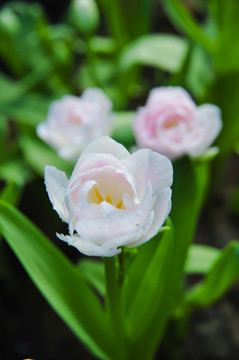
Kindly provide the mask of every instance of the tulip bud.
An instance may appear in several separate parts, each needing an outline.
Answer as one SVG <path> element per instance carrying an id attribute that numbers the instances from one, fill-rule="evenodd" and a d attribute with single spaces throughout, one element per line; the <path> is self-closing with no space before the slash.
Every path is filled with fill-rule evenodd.
<path id="1" fill-rule="evenodd" d="M 0 13 L 0 31 L 11 36 L 17 33 L 19 28 L 19 21 L 17 17 L 12 9 L 5 7 Z"/>
<path id="2" fill-rule="evenodd" d="M 98 8 L 95 1 L 93 0 L 73 0 L 70 11 L 70 18 L 72 22 L 80 33 L 87 35 L 93 33 L 96 29 L 98 25 L 99 21 L 99 13 Z"/>

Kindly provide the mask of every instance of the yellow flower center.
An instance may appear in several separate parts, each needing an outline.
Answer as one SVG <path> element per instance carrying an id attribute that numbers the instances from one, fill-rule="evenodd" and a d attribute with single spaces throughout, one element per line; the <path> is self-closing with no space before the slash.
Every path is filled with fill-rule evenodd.
<path id="1" fill-rule="evenodd" d="M 170 120 L 167 124 L 166 123 L 164 127 L 168 129 L 172 128 L 176 126 L 177 126 L 178 122 L 178 120 L 177 119 L 174 119 Z"/>
<path id="2" fill-rule="evenodd" d="M 125 207 L 123 205 L 123 201 L 122 199 L 115 205 L 112 203 L 112 199 L 110 194 L 108 194 L 106 195 L 106 199 L 104 200 L 102 196 L 97 188 L 94 188 L 94 192 L 96 196 L 97 201 L 94 201 L 94 203 L 98 205 L 99 204 L 104 201 L 105 201 L 110 204 L 116 206 L 116 208 L 120 209 L 125 210 Z"/>

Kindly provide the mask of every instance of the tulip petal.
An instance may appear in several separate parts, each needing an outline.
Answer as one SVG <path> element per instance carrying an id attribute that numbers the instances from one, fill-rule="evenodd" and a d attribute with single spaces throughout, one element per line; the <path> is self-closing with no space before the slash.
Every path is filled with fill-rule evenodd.
<path id="1" fill-rule="evenodd" d="M 101 244 L 109 242 L 113 239 L 120 238 L 124 236 L 132 238 L 137 233 L 140 226 L 144 224 L 149 216 L 152 206 L 153 197 L 150 185 L 148 186 L 147 195 L 143 202 L 136 211 L 130 211 L 118 209 L 104 201 L 98 205 L 92 203 L 78 206 L 77 211 L 77 216 L 79 219 L 75 226 L 77 233 L 84 238 L 90 239 L 97 244 Z M 138 237 L 136 237 L 134 241 L 138 240 Z"/>
<path id="2" fill-rule="evenodd" d="M 212 143 L 219 133 L 222 127 L 221 113 L 220 108 L 215 105 L 205 104 L 198 107 L 197 114 L 197 123 L 196 132 L 198 128 L 198 131 L 202 133 L 194 141 L 191 148 L 188 151 L 189 154 L 194 157 L 202 154 Z"/>
<path id="3" fill-rule="evenodd" d="M 101 153 L 110 154 L 114 156 L 119 159 L 123 159 L 129 156 L 129 153 L 124 146 L 107 136 L 103 136 L 91 142 L 87 147 L 82 153 L 82 156 L 89 153 Z"/>
<path id="4" fill-rule="evenodd" d="M 166 157 L 148 149 L 143 149 L 134 153 L 126 159 L 122 161 L 128 169 L 128 170 L 132 175 L 135 181 L 137 193 L 140 198 L 144 196 L 146 185 L 149 181 L 151 184 L 153 193 L 157 190 L 172 186 L 173 173 L 173 169 L 170 160 Z"/>
<path id="5" fill-rule="evenodd" d="M 189 106 L 191 107 L 195 107 L 195 105 L 189 93 L 183 88 L 179 86 L 163 86 L 161 87 L 156 87 L 151 90 L 148 97 L 146 105 L 149 106 L 153 106 L 151 105 L 157 103 L 155 104 L 163 105 L 166 103 L 172 104 L 172 98 L 178 102 L 179 103 L 185 103 Z"/>
<path id="6" fill-rule="evenodd" d="M 68 180 L 64 172 L 59 170 L 52 166 L 46 166 L 44 171 L 45 179 L 45 183 L 49 198 L 52 204 L 54 209 L 59 215 L 63 221 L 68 222 L 70 217 L 70 212 L 69 205 L 67 202 L 66 194 L 65 192 L 68 185 Z"/>
<path id="7" fill-rule="evenodd" d="M 146 242 L 154 237 L 158 232 L 161 227 L 165 221 L 165 220 L 169 214 L 171 209 L 171 194 L 172 190 L 168 188 L 161 190 L 157 195 L 156 200 L 153 208 L 154 214 L 154 218 L 150 228 L 145 235 L 141 237 L 138 241 L 127 246 L 129 247 L 133 247 L 138 246 Z"/>
<path id="8" fill-rule="evenodd" d="M 113 156 L 109 154 L 96 153 L 92 154 L 91 153 L 87 154 L 82 154 L 75 166 L 74 170 L 71 177 L 70 182 L 73 180 L 74 182 L 75 177 L 80 173 L 84 172 L 84 173 L 93 169 L 95 170 L 100 169 L 102 169 L 102 167 L 109 166 L 116 168 L 116 169 L 127 170 L 120 160 Z"/>
<path id="9" fill-rule="evenodd" d="M 67 160 L 71 161 L 78 158 L 79 154 L 83 147 L 83 143 L 79 143 L 78 145 L 76 144 L 69 145 L 59 148 L 58 153 L 59 157 L 60 157 Z"/>
<path id="10" fill-rule="evenodd" d="M 36 128 L 37 135 L 44 141 L 49 144 L 52 142 L 52 134 L 47 125 L 46 122 L 41 122 L 43 123 L 39 123 Z M 55 146 L 55 142 L 54 140 L 52 146 L 56 147 Z"/>
<path id="11" fill-rule="evenodd" d="M 82 99 L 86 100 L 90 102 L 98 104 L 100 107 L 101 111 L 106 112 L 110 112 L 112 108 L 112 103 L 110 100 L 100 88 L 87 88 L 82 94 Z"/>
<path id="12" fill-rule="evenodd" d="M 103 244 L 105 247 L 120 246 L 125 246 L 130 248 L 138 245 L 139 240 L 146 235 L 151 226 L 154 219 L 154 213 L 152 210 L 148 215 L 148 217 L 146 221 L 135 229 L 132 233 L 126 233 L 120 236 L 116 237 L 112 236 L 112 239 Z"/>
<path id="13" fill-rule="evenodd" d="M 105 245 L 98 245 L 81 237 L 77 235 L 67 236 L 60 234 L 57 233 L 57 237 L 61 240 L 62 240 L 68 243 L 69 245 L 73 246 L 82 253 L 89 256 L 100 256 L 111 257 L 120 253 L 122 249 L 118 249 L 116 248 L 110 249 L 106 247 L 103 246 Z"/>

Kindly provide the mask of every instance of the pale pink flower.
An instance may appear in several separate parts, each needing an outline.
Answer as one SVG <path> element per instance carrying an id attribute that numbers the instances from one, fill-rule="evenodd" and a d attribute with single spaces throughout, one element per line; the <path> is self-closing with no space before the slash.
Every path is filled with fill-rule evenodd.
<path id="1" fill-rule="evenodd" d="M 88 88 L 83 93 L 81 97 L 66 95 L 61 99 L 53 102 L 50 106 L 46 121 L 38 125 L 37 132 L 38 136 L 46 142 L 56 150 L 60 157 L 70 160 L 76 160 L 79 156 L 84 147 L 94 139 L 103 135 L 107 135 L 111 133 L 113 120 L 112 117 L 112 103 L 100 88 Z"/>
<path id="2" fill-rule="evenodd" d="M 216 105 L 206 104 L 197 107 L 188 93 L 182 87 L 159 87 L 151 90 L 146 105 L 137 111 L 133 126 L 134 133 L 139 146 L 145 148 L 149 148 L 162 154 L 172 159 L 188 154 L 192 157 L 196 157 L 205 152 L 217 136 L 221 129 L 222 125 L 220 109 Z"/>
<path id="3" fill-rule="evenodd" d="M 69 235 L 56 235 L 62 240 L 75 247 L 81 252 L 87 255 L 108 257 L 121 253 L 121 246 L 132 247 L 140 245 L 152 238 L 158 231 L 163 224 L 171 208 L 172 165 L 169 159 L 148 149 L 139 150 L 131 155 L 122 145 L 107 137 L 101 137 L 88 145 L 81 155 L 69 181 L 64 173 L 51 166 L 45 166 L 45 182 L 48 194 L 53 206 L 63 221 L 69 224 Z"/>

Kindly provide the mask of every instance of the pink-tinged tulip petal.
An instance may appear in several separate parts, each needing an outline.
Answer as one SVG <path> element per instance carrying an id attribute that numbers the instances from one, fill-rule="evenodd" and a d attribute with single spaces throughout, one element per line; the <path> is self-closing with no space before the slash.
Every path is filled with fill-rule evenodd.
<path id="1" fill-rule="evenodd" d="M 197 136 L 197 138 L 190 148 L 189 153 L 193 158 L 200 155 L 207 150 L 207 149 L 219 134 L 222 128 L 221 113 L 220 108 L 214 105 L 209 104 L 205 104 L 198 107 L 197 116 L 197 127 L 195 127 L 195 132 L 199 132 L 201 136 Z"/>
<path id="2" fill-rule="evenodd" d="M 87 153 L 83 152 L 81 156 L 77 162 L 73 173 L 71 179 L 75 179 L 79 172 L 81 174 L 88 171 L 92 169 L 94 169 L 94 170 L 103 168 L 105 166 L 111 166 L 120 170 L 126 170 L 124 166 L 120 160 L 114 156 L 110 154 L 100 153 Z M 128 157 L 129 153 L 127 153 Z"/>
<path id="3" fill-rule="evenodd" d="M 79 155 L 87 144 L 100 136 L 112 133 L 113 116 L 111 111 L 112 109 L 112 104 L 109 98 L 105 95 L 101 89 L 95 88 L 89 88 L 83 92 L 82 96 L 80 97 L 69 95 L 64 96 L 61 100 L 54 101 L 51 105 L 49 109 L 46 121 L 37 125 L 37 135 L 55 149 L 61 157 L 69 160 L 73 160 L 77 159 Z"/>
<path id="4" fill-rule="evenodd" d="M 188 93 L 183 89 L 179 87 L 160 87 L 151 90 L 145 106 L 140 108 L 136 114 L 135 120 L 133 126 L 134 133 L 139 146 L 145 148 L 149 148 L 162 154 L 173 160 L 187 154 L 193 157 L 198 156 L 207 150 L 218 134 L 222 126 L 220 111 L 216 106 L 207 104 L 197 107 Z"/>
<path id="5" fill-rule="evenodd" d="M 122 161 L 128 169 L 134 178 L 137 190 L 139 196 L 143 196 L 148 182 L 149 180 L 153 190 L 154 193 L 159 189 L 169 187 L 172 185 L 173 177 L 173 172 L 172 165 L 169 159 L 164 156 L 157 153 L 153 152 L 148 149 L 144 149 L 138 151 L 134 153 L 126 159 Z"/>
<path id="6" fill-rule="evenodd" d="M 169 159 L 148 149 L 140 150 L 132 155 L 121 145 L 106 136 L 93 141 L 85 150 L 80 157 L 69 181 L 62 177 L 62 173 L 51 167 L 46 167 L 46 183 L 49 196 L 54 208 L 69 225 L 70 236 L 58 235 L 59 238 L 74 246 L 84 254 L 95 256 L 112 256 L 120 252 L 121 246 L 132 247 L 137 246 L 147 241 L 155 235 L 164 222 L 170 211 L 171 204 L 172 165 Z M 58 187 L 62 181 L 62 188 L 59 192 Z M 68 212 L 66 217 L 64 212 L 66 207 Z M 53 179 L 48 180 L 52 173 Z"/>
<path id="7" fill-rule="evenodd" d="M 129 156 L 130 155 L 129 153 L 123 145 L 114 141 L 114 140 L 107 136 L 106 136 L 99 138 L 89 144 L 82 154 L 83 155 L 90 153 L 100 153 L 109 154 L 120 160 L 125 158 Z"/>

